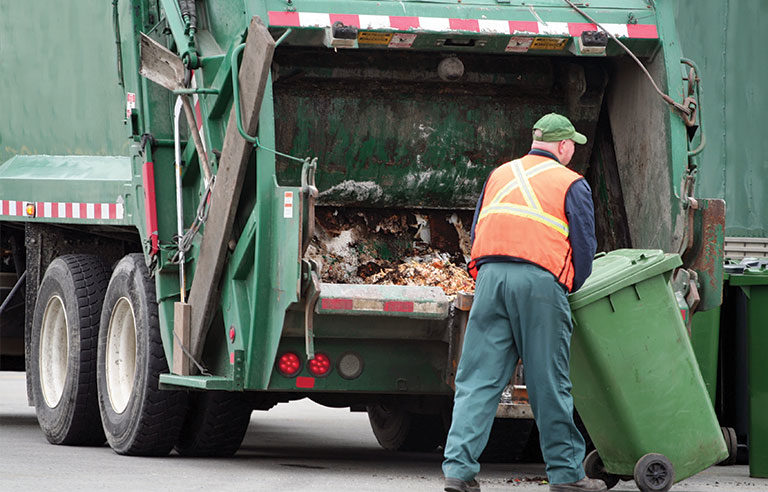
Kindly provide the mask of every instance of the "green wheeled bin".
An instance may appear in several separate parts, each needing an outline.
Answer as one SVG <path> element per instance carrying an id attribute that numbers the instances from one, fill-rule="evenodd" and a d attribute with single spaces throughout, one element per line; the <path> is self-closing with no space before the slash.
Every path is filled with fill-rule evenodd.
<path id="1" fill-rule="evenodd" d="M 746 309 L 748 356 L 748 388 L 749 398 L 748 402 L 749 414 L 748 430 L 749 450 L 749 468 L 751 477 L 768 478 L 768 418 L 765 413 L 768 406 L 768 378 L 766 374 L 768 367 L 765 355 L 768 351 L 768 259 L 754 261 L 754 265 L 747 265 L 742 272 L 729 274 L 729 282 L 731 286 L 741 288 L 747 298 Z"/>
<path id="2" fill-rule="evenodd" d="M 585 460 L 587 476 L 604 479 L 609 487 L 615 486 L 619 479 L 634 480 L 641 491 L 666 491 L 675 483 L 723 460 L 728 454 L 720 427 L 701 374 L 669 280 L 675 268 L 682 264 L 679 256 L 656 250 L 625 250 L 612 251 L 595 259 L 592 274 L 584 286 L 570 297 L 574 326 L 571 347 L 571 375 L 575 405 L 596 448 Z"/>

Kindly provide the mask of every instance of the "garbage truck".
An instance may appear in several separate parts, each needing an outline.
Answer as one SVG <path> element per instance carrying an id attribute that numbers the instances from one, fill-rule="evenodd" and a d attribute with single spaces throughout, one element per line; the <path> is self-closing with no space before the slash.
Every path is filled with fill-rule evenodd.
<path id="1" fill-rule="evenodd" d="M 2 253 L 2 362 L 24 359 L 29 401 L 48 440 L 55 444 L 109 444 L 118 454 L 221 456 L 237 451 L 254 409 L 266 410 L 281 402 L 309 398 L 323 405 L 367 412 L 377 439 L 387 449 L 429 450 L 441 445 L 449 422 L 453 383 L 473 288 L 464 270 L 474 205 L 490 170 L 528 151 L 533 123 L 549 111 L 567 115 L 589 140 L 575 152 L 573 168 L 584 175 L 593 188 L 599 249 L 652 248 L 680 254 L 684 260 L 673 279 L 683 317 L 721 304 L 724 203 L 693 196 L 704 123 L 698 103 L 701 87 L 696 64 L 680 52 L 672 2 L 643 0 L 531 0 L 388 2 L 297 0 L 129 0 L 26 3 L 2 0 L 0 87 L 0 249 Z M 518 370 L 496 413 L 501 423 L 532 423 L 524 385 L 524 370 Z M 516 427 L 500 424 L 491 441 L 510 443 Z"/>

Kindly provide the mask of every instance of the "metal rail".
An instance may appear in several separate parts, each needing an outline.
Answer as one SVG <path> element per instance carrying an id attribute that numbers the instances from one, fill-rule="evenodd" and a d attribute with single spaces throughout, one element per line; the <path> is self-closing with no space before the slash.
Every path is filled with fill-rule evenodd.
<path id="1" fill-rule="evenodd" d="M 0 306 L 0 316 L 4 310 L 9 303 L 12 298 L 16 293 L 22 284 L 25 280 L 27 275 L 26 269 L 19 278 L 15 284 L 6 298 Z"/>

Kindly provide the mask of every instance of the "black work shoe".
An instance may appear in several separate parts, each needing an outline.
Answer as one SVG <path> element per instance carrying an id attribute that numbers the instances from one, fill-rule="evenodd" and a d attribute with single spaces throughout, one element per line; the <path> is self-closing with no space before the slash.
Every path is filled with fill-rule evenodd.
<path id="1" fill-rule="evenodd" d="M 608 489 L 603 481 L 598 479 L 591 479 L 586 477 L 576 482 L 563 484 L 550 484 L 549 491 L 552 492 L 607 492 Z"/>
<path id="2" fill-rule="evenodd" d="M 460 479 L 456 478 L 452 478 L 446 477 L 444 490 L 447 492 L 480 492 L 480 487 L 477 481 L 473 479 L 469 481 L 464 481 Z"/>

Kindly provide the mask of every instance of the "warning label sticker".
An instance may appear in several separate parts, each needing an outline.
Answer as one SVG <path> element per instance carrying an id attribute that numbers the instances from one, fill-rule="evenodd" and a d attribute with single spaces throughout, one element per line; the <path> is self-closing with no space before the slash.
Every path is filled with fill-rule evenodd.
<path id="1" fill-rule="evenodd" d="M 366 31 L 360 31 L 358 35 L 358 44 L 381 45 L 388 45 L 392 39 L 393 33 L 378 32 Z"/>
<path id="2" fill-rule="evenodd" d="M 130 118 L 132 114 L 132 110 L 135 109 L 136 105 L 136 98 L 135 93 L 128 92 L 126 95 L 126 118 Z"/>
<path id="3" fill-rule="evenodd" d="M 525 53 L 530 49 L 534 39 L 533 37 L 512 37 L 509 42 L 505 49 L 506 52 L 510 52 Z"/>
<path id="4" fill-rule="evenodd" d="M 563 50 L 566 46 L 570 38 L 558 38 L 536 37 L 531 44 L 530 49 L 537 50 Z"/>
<path id="5" fill-rule="evenodd" d="M 284 192 L 284 218 L 293 218 L 293 192 Z"/>
<path id="6" fill-rule="evenodd" d="M 388 45 L 391 48 L 411 48 L 417 36 L 416 34 L 409 34 L 397 33 L 393 34 L 392 38 Z"/>

